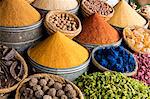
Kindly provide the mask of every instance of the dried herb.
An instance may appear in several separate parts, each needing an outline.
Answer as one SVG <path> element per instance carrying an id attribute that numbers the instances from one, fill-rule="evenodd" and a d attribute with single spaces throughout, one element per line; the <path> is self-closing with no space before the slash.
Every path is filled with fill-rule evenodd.
<path id="1" fill-rule="evenodd" d="M 8 48 L 5 46 L 0 45 L 0 86 L 1 90 L 3 88 L 7 88 L 12 86 L 19 81 L 20 81 L 23 76 L 24 72 L 23 66 L 19 60 L 17 59 L 16 58 L 16 51 L 14 49 L 10 48 Z"/>

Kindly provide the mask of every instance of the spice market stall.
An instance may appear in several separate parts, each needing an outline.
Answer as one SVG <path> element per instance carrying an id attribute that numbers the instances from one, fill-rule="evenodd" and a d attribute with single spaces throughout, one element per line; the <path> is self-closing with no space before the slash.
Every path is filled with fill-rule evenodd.
<path id="1" fill-rule="evenodd" d="M 150 99 L 150 31 L 148 28 L 150 17 L 150 5 L 145 5 L 146 1 L 142 2 L 140 0 L 131 3 L 132 0 L 106 0 L 0 0 L 0 99 Z M 141 5 L 136 5 L 138 3 Z"/>

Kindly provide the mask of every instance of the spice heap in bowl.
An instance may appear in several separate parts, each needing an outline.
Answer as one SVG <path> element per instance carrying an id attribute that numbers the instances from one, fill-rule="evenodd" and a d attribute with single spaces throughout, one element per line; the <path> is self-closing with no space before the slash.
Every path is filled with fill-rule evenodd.
<path id="1" fill-rule="evenodd" d="M 53 75 L 49 74 L 36 74 L 34 75 L 33 75 L 23 81 L 20 85 L 17 90 L 16 99 L 32 99 L 30 98 L 35 99 L 83 99 L 83 96 L 81 92 L 74 84 L 67 80 L 65 80 L 65 79 L 58 76 Z"/>
<path id="2" fill-rule="evenodd" d="M 107 21 L 108 20 L 113 16 L 114 10 L 110 5 L 105 2 L 101 0 L 83 0 L 81 4 L 81 8 L 83 15 L 87 17 L 95 13 L 99 13 L 102 17 L 105 17 L 103 18 Z"/>
<path id="3" fill-rule="evenodd" d="M 0 26 L 7 27 L 18 27 L 29 26 L 34 24 L 39 21 L 40 21 L 41 17 L 41 16 L 38 11 L 35 10 L 29 3 L 24 0 L 2 0 L 0 3 L 1 3 L 0 10 L 0 16 L 1 14 L 0 19 L 1 19 L 0 22 Z"/>
<path id="4" fill-rule="evenodd" d="M 118 32 L 110 25 L 97 13 L 94 13 L 96 14 L 90 16 L 90 17 L 84 19 L 82 23 L 83 28 L 82 29 L 81 33 L 76 37 L 75 36 L 75 40 L 81 43 L 81 44 L 88 45 L 94 45 L 92 46 L 97 47 L 99 45 L 113 45 L 115 46 L 120 45 L 120 44 L 122 40 Z"/>
<path id="5" fill-rule="evenodd" d="M 124 34 L 123 32 L 124 39 L 128 45 L 131 49 L 138 53 L 149 54 L 150 52 L 150 30 L 142 28 L 143 27 L 135 26 L 131 26 L 129 27 L 128 27 L 124 29 Z"/>
<path id="6" fill-rule="evenodd" d="M 150 88 L 137 80 L 130 78 L 127 77 L 121 73 L 117 73 L 107 72 L 103 73 L 97 72 L 95 73 L 89 74 L 85 74 L 81 76 L 77 79 L 76 80 L 76 84 L 81 90 L 85 95 L 85 99 L 119 99 L 148 99 L 150 96 Z"/>
<path id="7" fill-rule="evenodd" d="M 138 66 L 137 65 L 136 61 L 133 55 L 128 51 L 122 47 L 121 46 L 117 47 L 110 46 L 106 47 L 98 47 L 93 50 L 92 54 L 92 58 L 93 62 L 97 67 L 103 71 L 115 71 L 123 73 L 128 76 L 130 76 L 134 75 L 137 71 Z"/>
<path id="8" fill-rule="evenodd" d="M 28 71 L 27 66 L 25 62 L 21 56 L 14 50 L 16 49 L 9 48 L 5 46 L 0 45 L 0 93 L 8 93 L 16 89 L 18 85 L 21 81 L 27 77 L 27 75 Z"/>
<path id="9" fill-rule="evenodd" d="M 148 21 L 147 21 L 139 14 L 124 0 L 120 0 L 118 4 L 114 7 L 115 11 L 115 12 L 114 14 L 108 22 L 109 23 L 114 26 L 116 27 L 123 28 L 127 27 L 128 26 L 137 25 L 143 27 L 146 25 L 147 25 Z"/>
<path id="10" fill-rule="evenodd" d="M 138 69 L 137 74 L 133 75 L 132 77 L 139 80 L 144 82 L 150 86 L 150 55 L 148 54 L 134 54 L 135 57 L 138 64 Z"/>
<path id="11" fill-rule="evenodd" d="M 60 11 L 56 10 L 58 11 L 51 11 L 46 15 L 45 26 L 49 32 L 50 33 L 54 33 L 58 31 L 63 33 L 70 38 L 74 38 L 76 36 L 80 33 L 82 28 L 81 23 L 78 17 L 73 14 L 70 13 L 65 11 Z"/>

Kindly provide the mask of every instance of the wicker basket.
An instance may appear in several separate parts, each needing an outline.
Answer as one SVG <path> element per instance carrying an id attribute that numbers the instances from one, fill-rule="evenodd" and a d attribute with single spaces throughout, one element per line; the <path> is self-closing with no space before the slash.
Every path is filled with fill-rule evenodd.
<path id="1" fill-rule="evenodd" d="M 50 11 L 46 16 L 46 18 L 44 24 L 46 28 L 49 32 L 49 34 L 53 33 L 52 34 L 58 31 L 64 34 L 68 37 L 72 39 L 73 38 L 79 34 L 81 32 L 82 28 L 81 23 L 78 17 L 73 14 L 70 13 L 66 11 L 60 11 L 56 10 L 54 11 Z M 65 31 L 61 29 L 60 29 L 49 22 L 49 17 L 55 14 L 56 16 L 56 14 L 60 14 L 63 13 L 67 14 L 72 17 L 76 19 L 76 21 L 78 24 L 78 29 L 75 31 Z"/>
<path id="2" fill-rule="evenodd" d="M 82 0 L 81 5 L 81 11 L 84 17 L 87 17 L 93 14 L 93 12 L 87 8 L 85 4 L 83 3 L 87 0 Z M 106 16 L 107 15 L 101 15 L 104 19 L 106 21 L 111 20 L 109 19 L 113 16 L 114 12 L 114 8 L 109 5 L 109 4 L 105 2 L 105 3 L 113 9 L 113 12 L 110 14 Z"/>
<path id="3" fill-rule="evenodd" d="M 24 74 L 22 80 L 11 87 L 7 88 L 0 89 L 0 94 L 5 94 L 9 93 L 13 91 L 17 88 L 21 81 L 22 82 L 28 75 L 28 67 L 25 61 L 22 57 L 18 52 L 16 52 L 17 56 L 16 54 L 16 60 L 17 58 L 20 62 L 21 60 L 22 65 L 23 63 L 24 69 Z M 0 97 L 0 99 L 1 99 L 1 98 Z"/>
<path id="4" fill-rule="evenodd" d="M 142 28 L 143 27 L 135 26 L 130 26 L 126 27 L 123 31 L 123 38 L 125 42 L 128 46 L 128 47 L 134 51 L 134 52 L 144 54 L 150 54 L 150 53 L 147 53 L 139 51 L 130 44 L 129 43 L 126 37 L 125 32 L 126 29 L 130 29 L 132 27 Z M 150 33 L 150 30 L 143 28 L 143 29 L 149 33 Z"/>
<path id="5" fill-rule="evenodd" d="M 70 81 L 63 78 L 59 76 L 55 75 L 42 73 L 43 74 L 35 74 L 31 76 L 28 76 L 30 77 L 26 79 L 20 83 L 19 87 L 18 87 L 16 92 L 15 99 L 20 99 L 20 90 L 23 84 L 24 84 L 30 80 L 31 78 L 36 77 L 48 77 L 54 79 L 54 81 L 56 81 L 62 83 L 68 83 L 72 85 L 74 89 L 78 92 L 80 98 L 78 99 L 84 99 L 83 95 L 79 88 Z"/>
<path id="6" fill-rule="evenodd" d="M 96 60 L 94 56 L 94 54 L 97 50 L 101 48 L 109 47 L 111 46 L 100 46 L 96 48 L 92 51 L 92 61 L 95 66 L 99 69 L 104 72 L 105 71 L 116 72 L 111 70 L 110 70 L 99 64 Z M 127 76 L 131 76 L 136 74 L 138 69 L 138 65 L 135 58 L 134 58 L 136 65 L 134 71 L 126 73 L 122 73 Z M 123 49 L 125 50 L 134 57 L 131 52 L 130 53 L 127 49 Z"/>

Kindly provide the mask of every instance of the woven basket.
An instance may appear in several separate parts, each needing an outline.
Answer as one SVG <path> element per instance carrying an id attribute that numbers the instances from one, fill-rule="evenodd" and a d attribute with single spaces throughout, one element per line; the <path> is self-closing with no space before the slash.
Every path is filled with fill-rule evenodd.
<path id="1" fill-rule="evenodd" d="M 83 3 L 87 0 L 82 0 L 81 5 L 81 11 L 84 17 L 87 17 L 93 14 L 93 12 L 87 8 L 85 4 Z M 106 16 L 107 15 L 103 15 L 99 14 L 104 18 L 105 21 L 111 20 L 110 19 L 113 15 L 114 13 L 114 8 L 109 5 L 109 4 L 105 2 L 106 4 L 110 6 L 113 10 L 113 12 L 110 14 Z"/>
<path id="2" fill-rule="evenodd" d="M 46 18 L 44 24 L 46 28 L 49 32 L 49 34 L 53 33 L 52 34 L 58 31 L 64 34 L 68 37 L 72 39 L 73 38 L 79 34 L 81 32 L 82 28 L 81 23 L 78 17 L 73 14 L 70 13 L 66 11 L 60 11 L 56 10 L 54 11 L 50 11 L 46 16 Z M 76 31 L 65 31 L 61 29 L 60 29 L 49 22 L 49 17 L 55 14 L 56 16 L 56 14 L 60 14 L 63 13 L 67 14 L 72 17 L 76 19 L 76 23 L 77 22 L 79 27 L 78 28 Z"/>
<path id="3" fill-rule="evenodd" d="M 94 56 L 94 54 L 98 49 L 107 47 L 109 46 L 100 46 L 96 48 L 92 51 L 92 61 L 95 66 L 99 69 L 104 72 L 105 71 L 116 72 L 111 70 L 110 70 L 99 64 L 96 60 Z M 134 58 L 136 65 L 134 71 L 126 73 L 122 73 L 127 76 L 131 76 L 136 74 L 138 69 L 138 65 L 135 58 Z M 123 49 L 125 50 L 134 57 L 131 52 L 130 53 L 127 49 Z"/>
<path id="4" fill-rule="evenodd" d="M 128 47 L 134 51 L 134 52 L 144 54 L 150 54 L 150 53 L 147 53 L 139 51 L 131 45 L 128 41 L 126 37 L 125 32 L 126 29 L 130 29 L 132 27 L 142 28 L 143 27 L 135 26 L 130 26 L 126 27 L 123 31 L 123 38 L 125 42 L 128 46 Z M 150 33 L 150 30 L 143 28 L 143 29 L 149 33 Z"/>
<path id="5" fill-rule="evenodd" d="M 22 82 L 28 75 L 28 69 L 27 65 L 25 61 L 22 57 L 18 52 L 16 52 L 17 56 L 16 54 L 16 59 L 17 59 L 23 64 L 24 68 L 24 74 L 22 80 L 11 87 L 7 88 L 0 89 L 0 94 L 5 94 L 9 93 L 13 91 L 17 88 L 21 81 Z"/>
<path id="6" fill-rule="evenodd" d="M 74 89 L 78 92 L 80 98 L 78 99 L 84 99 L 83 95 L 79 88 L 74 84 L 70 81 L 63 78 L 59 76 L 55 75 L 42 73 L 43 74 L 35 74 L 31 76 L 28 76 L 30 77 L 26 79 L 20 83 L 19 87 L 18 87 L 16 92 L 15 99 L 20 99 L 21 94 L 20 96 L 20 90 L 23 84 L 24 84 L 30 80 L 31 78 L 36 77 L 48 77 L 54 79 L 54 81 L 56 81 L 62 83 L 68 83 L 72 85 Z"/>

